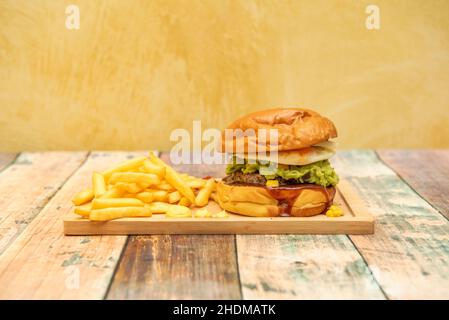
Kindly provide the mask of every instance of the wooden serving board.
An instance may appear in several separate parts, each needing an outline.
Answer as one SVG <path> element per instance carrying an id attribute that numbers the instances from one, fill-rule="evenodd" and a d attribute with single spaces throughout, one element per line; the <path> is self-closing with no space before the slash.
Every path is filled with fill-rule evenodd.
<path id="1" fill-rule="evenodd" d="M 323 214 L 311 217 L 283 217 L 261 218 L 243 216 L 230 213 L 227 218 L 168 218 L 163 214 L 154 214 L 149 218 L 125 218 L 103 222 L 93 222 L 73 214 L 68 215 L 64 220 L 64 234 L 69 235 L 117 235 L 158 234 L 372 234 L 374 230 L 374 219 L 356 193 L 346 181 L 340 181 L 334 202 L 344 210 L 344 215 L 340 217 L 330 218 Z M 214 202 L 210 201 L 207 207 L 209 211 L 214 212 L 222 211 L 220 207 Z"/>

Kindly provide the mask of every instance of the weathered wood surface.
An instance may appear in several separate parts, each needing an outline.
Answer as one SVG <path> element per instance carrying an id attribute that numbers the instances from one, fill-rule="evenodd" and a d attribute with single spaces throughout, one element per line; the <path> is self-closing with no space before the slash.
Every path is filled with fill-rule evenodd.
<path id="1" fill-rule="evenodd" d="M 411 187 L 447 218 L 449 219 L 449 150 L 379 150 L 377 152 L 380 158 L 391 168 L 404 179 L 407 184 Z"/>
<path id="2" fill-rule="evenodd" d="M 73 209 L 71 199 L 76 192 L 90 185 L 92 170 L 104 170 L 109 166 L 128 158 L 143 153 L 113 152 L 104 153 L 99 152 L 91 154 L 83 165 L 65 184 L 59 191 L 45 206 L 19 237 L 13 242 L 0 258 L 0 299 L 100 299 L 104 297 L 126 240 L 127 236 L 100 236 L 90 237 L 64 236 L 62 228 L 62 217 Z M 47 181 L 52 172 L 44 172 L 37 170 L 30 180 L 43 179 Z M 57 172 L 61 166 L 53 164 L 52 170 Z M 30 158 L 23 157 L 23 161 Z"/>
<path id="3" fill-rule="evenodd" d="M 360 255 L 346 236 L 310 235 L 278 235 L 274 236 L 244 235 L 237 235 L 237 245 L 239 269 L 243 295 L 244 299 L 380 299 L 384 299 L 382 292 Z"/>
<path id="4" fill-rule="evenodd" d="M 50 152 L 46 153 L 22 153 L 16 160 L 16 161 L 0 173 L 0 255 L 27 227 L 39 213 L 49 200 L 61 187 L 74 171 L 78 169 L 87 156 L 86 152 Z"/>
<path id="5" fill-rule="evenodd" d="M 18 155 L 19 154 L 13 153 L 0 153 L 0 172 L 6 167 L 14 161 Z"/>
<path id="6" fill-rule="evenodd" d="M 237 264 L 235 252 L 235 235 L 210 235 L 206 236 L 194 235 L 152 235 L 131 237 L 128 245 L 125 250 L 112 283 L 108 298 L 113 299 L 129 298 L 134 299 L 237 299 L 241 298 L 238 276 Z M 174 166 L 177 170 L 201 177 L 208 176 L 222 176 L 224 172 L 224 166 L 185 165 L 181 166 Z M 169 162 L 168 154 L 163 154 L 161 158 Z"/>
<path id="7" fill-rule="evenodd" d="M 219 236 L 215 235 L 162 235 L 158 236 L 131 236 L 114 278 L 107 299 L 241 299 L 237 271 L 237 263 L 235 255 L 234 236 L 230 235 Z"/>
<path id="8" fill-rule="evenodd" d="M 438 189 L 426 191 L 428 181 L 418 181 L 412 173 L 419 168 L 429 176 L 435 172 L 425 166 L 400 169 L 400 162 L 389 162 L 400 157 L 380 153 L 383 160 L 399 172 L 406 183 L 376 157 L 376 153 L 371 151 L 341 152 L 333 161 L 337 171 L 356 189 L 375 215 L 377 220 L 375 234 L 368 236 L 298 236 L 290 235 L 268 236 L 237 236 L 237 248 L 234 236 L 153 236 L 131 237 L 125 250 L 126 236 L 65 237 L 62 232 L 62 216 L 72 209 L 71 198 L 75 192 L 90 184 L 92 170 L 100 170 L 126 158 L 131 153 L 93 153 L 77 172 L 71 174 L 83 161 L 87 153 L 72 153 L 69 159 L 58 157 L 48 160 L 48 153 L 39 158 L 39 153 L 23 154 L 12 164 L 6 164 L 0 174 L 0 207 L 9 209 L 9 214 L 28 217 L 25 227 L 11 237 L 0 237 L 4 252 L 0 257 L 0 298 L 44 298 L 100 299 L 106 297 L 110 299 L 133 298 L 231 298 L 236 299 L 283 298 L 287 299 L 322 298 L 346 298 L 395 299 L 424 298 L 449 299 L 449 222 L 435 208 L 444 213 L 447 188 L 442 178 L 437 178 Z M 181 168 L 198 176 L 223 174 L 225 168 L 217 166 L 194 166 Z M 437 172 L 445 172 L 447 163 L 438 160 L 440 153 L 436 152 L 434 165 Z M 0 221 L 0 232 L 5 232 L 2 223 L 17 221 L 7 218 Z M 419 163 L 422 159 L 411 152 L 407 157 Z M 433 207 L 409 187 L 408 183 L 431 203 Z M 439 190 L 441 196 L 437 197 L 434 190 Z M 6 210 L 1 210 L 2 219 Z"/>
<path id="9" fill-rule="evenodd" d="M 349 236 L 367 263 L 376 280 L 381 286 L 388 299 L 449 299 L 449 222 L 431 206 L 418 195 L 389 168 L 379 160 L 374 151 L 352 151 L 339 153 L 333 162 L 338 173 L 347 180 L 358 190 L 376 218 L 375 235 Z"/>

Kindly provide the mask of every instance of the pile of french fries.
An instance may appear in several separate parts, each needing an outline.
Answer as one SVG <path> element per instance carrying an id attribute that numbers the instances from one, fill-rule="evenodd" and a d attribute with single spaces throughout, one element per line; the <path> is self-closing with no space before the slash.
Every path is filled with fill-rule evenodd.
<path id="1" fill-rule="evenodd" d="M 207 206 L 210 198 L 215 199 L 216 182 L 213 178 L 207 179 L 198 178 L 184 173 L 179 173 L 151 152 L 149 157 L 137 157 L 123 162 L 103 172 L 94 172 L 92 176 L 92 187 L 77 193 L 72 200 L 75 207 L 75 213 L 92 221 L 104 221 L 127 217 L 150 217 L 154 214 L 164 214 L 168 217 L 180 218 L 197 217 L 203 218 L 208 217 L 227 217 L 225 211 L 213 215 L 205 208 L 198 210 L 193 214 L 191 208 Z"/>

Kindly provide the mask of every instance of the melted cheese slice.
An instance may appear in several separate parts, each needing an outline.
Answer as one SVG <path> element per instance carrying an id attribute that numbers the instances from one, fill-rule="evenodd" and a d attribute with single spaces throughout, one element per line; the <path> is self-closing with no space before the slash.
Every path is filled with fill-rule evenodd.
<path id="1" fill-rule="evenodd" d="M 277 156 L 275 153 L 267 154 L 262 153 L 260 154 L 255 153 L 245 154 L 236 154 L 237 157 L 241 158 L 254 160 L 275 162 L 280 164 L 291 165 L 304 165 L 319 161 L 328 159 L 334 155 L 336 150 L 336 143 L 331 141 L 327 141 L 310 147 L 296 150 L 284 151 L 277 152 Z"/>

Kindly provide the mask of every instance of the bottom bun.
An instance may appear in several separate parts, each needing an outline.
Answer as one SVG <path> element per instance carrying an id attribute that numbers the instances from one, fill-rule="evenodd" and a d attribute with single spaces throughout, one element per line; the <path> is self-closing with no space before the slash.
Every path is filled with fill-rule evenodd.
<path id="1" fill-rule="evenodd" d="M 273 217 L 287 215 L 299 217 L 304 217 L 317 215 L 323 213 L 332 202 L 335 195 L 335 187 L 325 188 L 311 184 L 305 184 L 291 185 L 283 187 L 268 187 L 248 185 L 232 185 L 221 182 L 217 183 L 217 195 L 220 206 L 224 209 L 231 212 L 243 215 L 257 217 Z"/>

